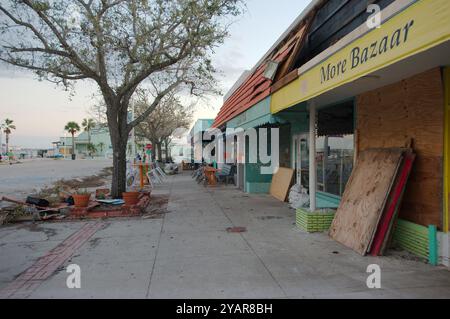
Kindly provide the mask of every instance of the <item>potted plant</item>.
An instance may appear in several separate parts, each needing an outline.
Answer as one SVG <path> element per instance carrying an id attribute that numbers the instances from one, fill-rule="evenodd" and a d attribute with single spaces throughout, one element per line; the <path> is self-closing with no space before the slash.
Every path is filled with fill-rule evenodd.
<path id="1" fill-rule="evenodd" d="M 72 196 L 74 200 L 75 207 L 86 207 L 88 206 L 91 195 L 86 189 L 82 190 L 79 190 L 74 194 Z"/>
<path id="2" fill-rule="evenodd" d="M 136 205 L 138 202 L 140 193 L 136 191 L 127 191 L 129 192 L 124 192 L 122 193 L 122 197 L 125 202 L 125 205 L 130 206 Z"/>

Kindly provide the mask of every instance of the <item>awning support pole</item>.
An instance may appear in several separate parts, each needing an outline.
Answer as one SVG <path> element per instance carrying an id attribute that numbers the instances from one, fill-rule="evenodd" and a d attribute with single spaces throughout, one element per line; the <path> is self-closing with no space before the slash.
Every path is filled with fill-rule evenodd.
<path id="1" fill-rule="evenodd" d="M 309 165 L 309 184 L 310 206 L 310 211 L 313 212 L 316 210 L 316 188 L 317 184 L 316 157 L 316 141 L 315 134 L 316 112 L 316 107 L 314 101 L 310 101 L 309 104 Z"/>

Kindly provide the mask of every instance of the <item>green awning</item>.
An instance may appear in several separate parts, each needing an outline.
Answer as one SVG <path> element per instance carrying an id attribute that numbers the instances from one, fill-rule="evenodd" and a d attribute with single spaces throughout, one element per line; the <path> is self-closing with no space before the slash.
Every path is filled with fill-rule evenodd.
<path id="1" fill-rule="evenodd" d="M 258 127 L 267 124 L 271 124 L 276 123 L 276 121 L 274 117 L 270 114 L 267 114 L 260 117 L 240 124 L 239 127 L 245 129 Z"/>
<path id="2" fill-rule="evenodd" d="M 240 128 L 245 129 L 258 127 L 267 124 L 274 124 L 279 122 L 275 116 L 270 113 L 270 96 L 255 105 L 246 111 L 238 115 L 229 121 L 227 123 L 227 128 Z"/>

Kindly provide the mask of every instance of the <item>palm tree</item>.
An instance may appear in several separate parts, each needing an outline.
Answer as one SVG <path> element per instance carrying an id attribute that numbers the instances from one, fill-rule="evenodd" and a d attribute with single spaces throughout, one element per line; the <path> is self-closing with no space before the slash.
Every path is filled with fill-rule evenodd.
<path id="1" fill-rule="evenodd" d="M 87 146 L 87 150 L 88 150 L 90 156 L 92 156 L 93 153 L 94 155 L 97 151 L 97 150 L 94 144 L 89 143 Z"/>
<path id="2" fill-rule="evenodd" d="M 75 153 L 75 138 L 74 136 L 76 132 L 80 131 L 80 128 L 77 122 L 72 121 L 67 123 L 64 129 L 72 135 L 72 150 L 71 154 L 74 155 Z"/>
<path id="3" fill-rule="evenodd" d="M 99 142 L 97 146 L 100 148 L 100 153 L 103 153 L 103 149 L 105 145 L 105 143 L 101 142 L 100 143 Z"/>
<path id="4" fill-rule="evenodd" d="M 88 134 L 88 144 L 92 143 L 91 142 L 91 131 L 95 126 L 96 125 L 95 121 L 91 118 L 87 119 L 84 119 L 82 123 L 82 126 L 85 132 L 86 131 Z"/>
<path id="5" fill-rule="evenodd" d="M 87 119 L 86 117 L 82 122 L 82 126 L 85 132 L 86 131 L 88 135 L 88 147 L 89 155 L 90 157 L 92 153 L 90 149 L 91 143 L 91 131 L 95 126 L 95 121 L 91 118 Z"/>
<path id="6" fill-rule="evenodd" d="M 7 118 L 1 126 L 1 130 L 2 129 L 6 136 L 6 153 L 8 153 L 9 143 L 9 135 L 13 132 L 11 131 L 16 129 L 16 127 L 13 123 L 13 120 Z"/>

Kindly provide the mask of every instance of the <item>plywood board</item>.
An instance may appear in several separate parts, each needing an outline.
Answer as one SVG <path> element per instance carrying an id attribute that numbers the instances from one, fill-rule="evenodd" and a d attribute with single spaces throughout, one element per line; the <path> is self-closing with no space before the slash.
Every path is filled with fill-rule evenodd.
<path id="1" fill-rule="evenodd" d="M 372 148 L 404 147 L 406 142 L 413 139 L 413 149 L 417 156 L 405 192 L 399 214 L 400 218 L 425 226 L 432 224 L 442 227 L 443 180 L 442 175 L 443 166 L 444 132 L 444 92 L 440 67 L 430 70 L 385 87 L 361 94 L 357 98 L 357 128 L 358 134 L 356 147 L 358 152 Z"/>
<path id="2" fill-rule="evenodd" d="M 367 251 L 373 256 L 383 255 L 388 242 L 393 225 L 397 216 L 398 210 L 401 204 L 402 199 L 411 170 L 414 162 L 415 154 L 410 151 L 405 154 L 403 163 L 399 172 L 397 175 L 395 182 L 382 215 L 374 237 L 372 247 Z"/>
<path id="3" fill-rule="evenodd" d="M 397 203 L 397 207 L 395 208 L 394 215 L 393 217 L 384 241 L 379 255 L 384 255 L 386 250 L 392 241 L 395 225 L 397 224 L 398 216 L 400 209 L 403 203 L 404 194 L 406 190 L 406 187 L 403 191 L 403 194 L 401 194 L 401 202 Z M 408 162 L 413 166 L 416 156 L 414 153 L 410 153 L 406 155 L 405 156 L 405 161 L 404 165 L 409 165 Z M 408 173 L 407 179 L 409 179 L 412 170 L 412 166 L 410 170 Z"/>
<path id="4" fill-rule="evenodd" d="M 280 167 L 276 173 L 273 176 L 270 189 L 270 194 L 274 197 L 281 201 L 286 201 L 290 187 L 291 186 L 294 174 L 294 170 L 289 168 Z"/>
<path id="5" fill-rule="evenodd" d="M 376 226 L 374 228 L 371 237 L 370 235 L 370 240 L 366 250 L 367 253 L 371 250 L 374 238 L 375 238 L 377 229 L 378 229 L 381 219 L 382 221 L 383 214 L 389 202 L 390 196 L 391 195 L 394 188 L 395 188 L 395 184 L 400 171 L 401 171 L 403 162 L 404 162 L 404 153 L 403 151 L 400 159 L 397 164 L 397 166 L 395 170 L 392 175 L 394 177 L 391 179 L 391 183 L 389 186 L 389 190 L 382 205 L 383 208 L 378 217 L 378 218 L 375 223 Z"/>
<path id="6" fill-rule="evenodd" d="M 365 255 L 375 232 L 380 217 L 383 210 L 395 176 L 402 158 L 403 149 L 369 149 L 360 153 L 355 167 L 349 180 L 329 232 L 329 235 L 335 240 L 353 249 L 362 255 Z"/>

